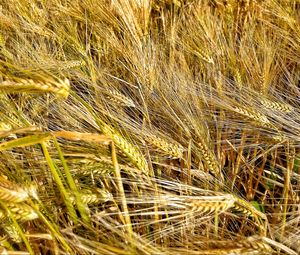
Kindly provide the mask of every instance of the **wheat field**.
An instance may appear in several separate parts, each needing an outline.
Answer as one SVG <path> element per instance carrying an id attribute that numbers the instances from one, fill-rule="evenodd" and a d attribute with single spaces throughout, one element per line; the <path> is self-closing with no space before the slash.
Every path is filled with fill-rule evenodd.
<path id="1" fill-rule="evenodd" d="M 300 254 L 300 0 L 1 0 L 0 5 L 0 253 L 4 255 L 46 254 L 161 255 L 243 255 Z"/>

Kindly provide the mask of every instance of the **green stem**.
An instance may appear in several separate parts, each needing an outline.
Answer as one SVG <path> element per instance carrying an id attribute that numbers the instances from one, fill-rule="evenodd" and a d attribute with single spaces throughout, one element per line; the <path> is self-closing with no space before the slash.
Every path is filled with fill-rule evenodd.
<path id="1" fill-rule="evenodd" d="M 53 177 L 56 183 L 57 184 L 64 201 L 71 218 L 74 222 L 75 224 L 78 223 L 77 215 L 67 192 L 60 177 L 54 164 L 50 156 L 45 142 L 41 142 L 41 144 L 44 155 L 49 167 Z"/>
<path id="2" fill-rule="evenodd" d="M 76 202 L 77 207 L 84 222 L 87 223 L 89 222 L 89 218 L 86 211 L 85 206 L 81 199 L 80 195 L 74 180 L 72 176 L 68 166 L 66 162 L 59 144 L 56 138 L 57 137 L 53 137 L 55 147 L 56 147 L 58 154 L 63 166 L 68 184 L 72 192 L 75 196 Z"/>

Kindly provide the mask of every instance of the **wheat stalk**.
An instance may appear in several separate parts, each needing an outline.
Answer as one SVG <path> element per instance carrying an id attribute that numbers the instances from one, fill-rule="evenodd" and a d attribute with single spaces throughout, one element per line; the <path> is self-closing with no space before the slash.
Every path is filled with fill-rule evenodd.
<path id="1" fill-rule="evenodd" d="M 108 137 L 104 135 L 91 133 L 85 133 L 73 131 L 67 131 L 64 130 L 60 131 L 52 132 L 52 134 L 56 137 L 67 139 L 73 141 L 82 141 L 100 143 L 109 144 L 111 141 L 112 140 Z"/>

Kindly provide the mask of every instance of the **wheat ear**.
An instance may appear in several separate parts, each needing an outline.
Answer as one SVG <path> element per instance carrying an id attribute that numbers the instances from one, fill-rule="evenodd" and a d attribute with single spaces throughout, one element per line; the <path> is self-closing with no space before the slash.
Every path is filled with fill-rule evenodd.
<path id="1" fill-rule="evenodd" d="M 106 91 L 108 92 L 107 93 L 106 98 L 117 104 L 117 105 L 129 107 L 135 107 L 135 105 L 132 99 L 128 97 L 127 97 L 121 93 L 116 90 L 110 89 Z"/>
<path id="2" fill-rule="evenodd" d="M 183 210 L 187 212 L 202 213 L 212 213 L 214 212 L 221 213 L 226 211 L 234 206 L 235 200 L 234 196 L 230 194 L 221 194 L 223 195 L 207 196 L 178 196 L 174 197 L 172 196 L 160 197 L 160 202 L 159 200 L 161 206 L 170 206 L 174 208 L 178 208 Z"/>
<path id="3" fill-rule="evenodd" d="M 84 163 L 85 161 L 85 167 L 81 169 L 81 167 L 78 168 L 80 169 L 76 169 L 76 165 L 71 171 L 72 171 L 72 174 L 78 175 L 82 175 L 87 176 L 92 174 L 95 175 L 106 175 L 115 171 L 112 164 L 110 160 L 110 162 L 102 162 L 104 161 L 96 162 L 92 162 L 89 160 L 81 160 L 80 163 Z"/>
<path id="4" fill-rule="evenodd" d="M 80 160 L 80 163 L 84 163 L 85 167 L 84 169 L 79 169 L 79 170 L 74 168 L 72 171 L 75 174 L 85 175 L 85 176 L 93 174 L 98 175 L 106 175 L 111 173 L 114 172 L 114 168 L 110 157 L 101 157 L 101 158 L 97 158 L 97 160 L 96 161 L 86 160 L 87 159 Z M 121 164 L 119 164 L 120 169 L 121 169 L 134 172 L 137 170 L 134 168 L 132 168 L 127 165 Z"/>
<path id="5" fill-rule="evenodd" d="M 111 141 L 111 139 L 105 135 L 92 133 L 85 133 L 73 131 L 69 131 L 61 130 L 63 131 L 58 131 L 51 133 L 56 137 L 63 138 L 68 140 L 77 141 L 82 141 L 100 143 L 109 144 Z"/>
<path id="6" fill-rule="evenodd" d="M 15 225 L 14 225 L 10 223 L 11 224 L 6 224 L 2 226 L 4 230 L 8 236 L 13 242 L 17 243 L 21 243 L 23 241 L 22 238 L 19 233 L 18 230 Z"/>
<path id="7" fill-rule="evenodd" d="M 266 99 L 262 99 L 260 100 L 261 104 L 270 109 L 271 109 L 282 112 L 287 113 L 289 113 L 293 111 L 293 107 L 291 105 L 283 103 L 276 102 Z"/>
<path id="8" fill-rule="evenodd" d="M 199 150 L 200 153 L 203 161 L 207 167 L 209 172 L 210 172 L 217 177 L 221 177 L 222 180 L 223 178 L 222 174 L 220 168 L 220 167 L 212 152 L 209 149 L 206 144 L 202 141 L 198 142 L 200 143 L 197 143 Z"/>
<path id="9" fill-rule="evenodd" d="M 85 62 L 80 60 L 70 60 L 72 61 L 67 61 L 60 63 L 62 65 L 57 69 L 60 70 L 66 70 L 71 69 L 77 67 L 84 66 L 85 64 Z"/>
<path id="10" fill-rule="evenodd" d="M 153 135 L 151 136 L 146 136 L 147 141 L 155 146 L 163 152 L 171 156 L 173 157 L 171 158 L 183 158 L 183 155 L 184 149 L 180 144 L 176 144 L 168 142 L 163 139 Z"/>
<path id="11" fill-rule="evenodd" d="M 198 47 L 197 49 L 192 51 L 194 55 L 207 62 L 207 63 L 214 64 L 214 62 L 212 58 L 213 57 L 211 57 L 203 50 Z"/>
<path id="12" fill-rule="evenodd" d="M 235 200 L 233 196 L 229 194 L 225 194 L 227 195 L 214 196 L 202 197 L 192 197 L 185 200 L 185 203 L 188 210 L 193 212 L 202 213 L 213 213 L 211 212 L 221 213 L 227 211 L 228 209 L 233 207 Z"/>
<path id="13" fill-rule="evenodd" d="M 251 120 L 255 121 L 264 126 L 269 126 L 271 124 L 267 117 L 264 115 L 252 109 L 252 110 L 247 109 L 243 107 L 237 106 L 236 105 L 233 109 L 235 112 L 240 114 L 246 117 Z"/>
<path id="14" fill-rule="evenodd" d="M 266 228 L 268 223 L 267 218 L 265 214 L 259 211 L 252 205 L 241 199 L 237 197 L 235 197 L 235 202 L 233 208 L 235 210 L 242 213 L 247 216 L 253 217 L 258 226 L 260 231 L 264 234 L 265 234 Z"/>
<path id="15" fill-rule="evenodd" d="M 237 197 L 235 197 L 235 202 L 233 208 L 238 211 L 248 216 L 255 217 L 257 216 L 262 219 L 265 220 L 267 219 L 266 215 L 256 209 L 254 206 L 247 202 Z"/>
<path id="16" fill-rule="evenodd" d="M 16 220 L 23 222 L 32 220 L 38 218 L 38 214 L 28 205 L 23 203 L 7 203 L 6 205 L 7 207 L 14 216 Z"/>
<path id="17" fill-rule="evenodd" d="M 72 94 L 92 113 L 94 117 L 96 122 L 103 133 L 105 135 L 111 138 L 115 144 L 134 164 L 138 169 L 144 172 L 148 173 L 149 170 L 148 167 L 147 161 L 137 148 L 120 135 L 117 131 L 115 131 L 107 125 L 104 121 L 97 117 L 92 108 L 83 100 L 78 96 L 76 94 Z"/>
<path id="18" fill-rule="evenodd" d="M 89 205 L 94 204 L 106 202 L 112 199 L 112 195 L 109 192 L 101 190 L 99 193 L 80 193 L 79 195 L 81 199 L 81 201 L 85 204 Z M 74 204 L 75 204 L 76 200 L 75 201 L 75 196 L 71 194 L 70 197 L 71 202 Z"/>
<path id="19" fill-rule="evenodd" d="M 27 190 L 8 180 L 5 177 L 1 176 L 0 177 L 0 199 L 4 201 L 10 202 L 14 202 L 16 203 L 25 201 L 29 198 L 29 194 L 28 190 Z"/>
<path id="20" fill-rule="evenodd" d="M 213 241 L 211 242 L 215 248 L 212 248 L 204 250 L 202 254 L 206 254 L 217 255 L 222 254 L 226 255 L 230 254 L 243 255 L 265 254 L 265 255 L 269 254 L 273 254 L 274 251 L 269 244 L 268 244 L 259 236 L 250 236 L 250 237 L 239 240 L 235 240 L 233 241 L 229 240 L 223 241 Z"/>
<path id="21" fill-rule="evenodd" d="M 67 78 L 63 80 L 59 79 L 56 81 L 52 79 L 41 81 L 29 79 L 16 79 L 12 80 L 8 79 L 0 83 L 0 91 L 7 93 L 14 93 L 25 92 L 29 93 L 48 92 L 53 93 L 61 97 L 66 98 L 68 97 L 70 90 L 70 83 L 68 79 Z"/>
<path id="22" fill-rule="evenodd" d="M 134 145 L 129 142 L 124 138 L 117 132 L 116 131 L 112 131 L 108 126 L 103 126 L 102 129 L 103 133 L 109 136 L 114 142 L 119 149 L 137 166 L 139 170 L 146 172 L 148 172 L 148 167 L 146 159 L 144 157 Z"/>

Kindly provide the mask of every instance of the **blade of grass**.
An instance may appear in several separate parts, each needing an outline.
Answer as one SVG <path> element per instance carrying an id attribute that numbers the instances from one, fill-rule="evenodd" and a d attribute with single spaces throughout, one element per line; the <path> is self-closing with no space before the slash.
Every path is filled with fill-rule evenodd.
<path id="1" fill-rule="evenodd" d="M 87 223 L 90 221 L 84 204 L 81 199 L 80 195 L 74 180 L 72 176 L 68 166 L 65 160 L 63 153 L 57 140 L 54 136 L 53 138 L 54 144 L 57 150 L 58 154 L 63 166 L 67 181 L 69 186 L 71 190 L 75 196 L 76 202 L 77 207 L 82 218 L 85 223 Z"/>
<path id="2" fill-rule="evenodd" d="M 106 135 L 89 133 L 85 133 L 66 131 L 58 131 L 53 133 L 55 137 L 58 137 L 70 140 L 76 141 L 80 141 L 80 140 L 88 142 L 107 143 L 111 142 L 111 138 L 107 137 Z"/>
<path id="3" fill-rule="evenodd" d="M 44 142 L 46 140 L 50 138 L 50 134 L 48 133 L 44 133 L 46 134 L 31 135 L 21 138 L 16 139 L 6 142 L 0 144 L 0 151 L 7 150 L 16 147 L 20 147 L 29 146 Z"/>
<path id="4" fill-rule="evenodd" d="M 14 134 L 18 134 L 30 132 L 42 131 L 42 129 L 36 126 L 31 126 L 27 127 L 24 127 L 15 129 L 7 130 L 9 131 L 4 131 L 0 132 L 0 138 L 6 137 L 11 135 Z"/>
<path id="5" fill-rule="evenodd" d="M 41 142 L 42 151 L 43 151 L 45 158 L 52 174 L 54 179 L 57 184 L 64 201 L 64 202 L 71 217 L 75 224 L 78 223 L 78 220 L 76 212 L 73 206 L 70 198 L 66 190 L 53 162 L 50 156 L 45 142 Z"/>

